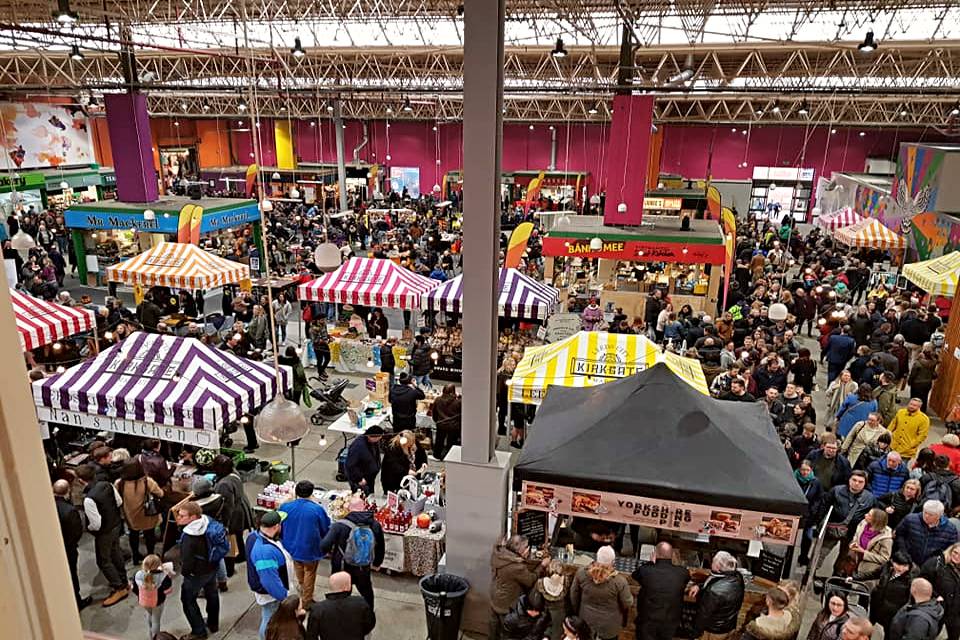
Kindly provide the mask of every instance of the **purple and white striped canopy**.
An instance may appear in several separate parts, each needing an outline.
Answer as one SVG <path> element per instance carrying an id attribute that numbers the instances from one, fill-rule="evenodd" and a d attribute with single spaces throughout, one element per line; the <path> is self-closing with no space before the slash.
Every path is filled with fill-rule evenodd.
<path id="1" fill-rule="evenodd" d="M 498 288 L 499 292 L 498 313 L 501 317 L 516 318 L 532 320 L 544 320 L 559 307 L 559 291 L 552 286 L 539 282 L 515 269 L 502 267 L 500 271 Z M 454 313 L 461 313 L 463 287 L 462 274 L 444 283 L 435 289 L 422 296 L 422 308 L 431 311 L 444 311 Z"/>
<path id="2" fill-rule="evenodd" d="M 100 353 L 96 358 L 84 362 L 58 375 L 33 383 L 35 406 L 153 424 L 213 431 L 264 405 L 278 394 L 277 382 L 273 367 L 269 363 L 251 361 L 206 345 L 196 339 L 136 332 L 120 343 Z M 281 367 L 282 391 L 292 388 L 292 374 L 288 367 Z"/>

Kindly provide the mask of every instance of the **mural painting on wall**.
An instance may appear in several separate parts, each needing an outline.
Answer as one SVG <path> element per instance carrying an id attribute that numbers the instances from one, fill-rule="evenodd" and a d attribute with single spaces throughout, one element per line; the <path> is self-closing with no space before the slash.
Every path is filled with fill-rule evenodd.
<path id="1" fill-rule="evenodd" d="M 899 153 L 897 176 L 893 186 L 892 195 L 894 206 L 887 208 L 883 217 L 878 217 L 886 226 L 908 237 L 908 252 L 916 254 L 916 259 L 923 260 L 938 256 L 960 245 L 960 226 L 947 221 L 935 212 L 939 174 L 945 152 L 933 148 L 915 145 L 902 145 Z"/>
<path id="2" fill-rule="evenodd" d="M 17 168 L 52 167 L 63 165 L 88 164 L 94 161 L 87 129 L 87 118 L 79 108 L 43 103 L 8 102 L 0 104 L 4 152 Z"/>
<path id="3" fill-rule="evenodd" d="M 887 215 L 887 203 L 888 199 L 883 192 L 862 185 L 857 187 L 856 194 L 856 203 L 854 208 L 857 213 L 864 217 L 873 217 L 884 223 Z"/>

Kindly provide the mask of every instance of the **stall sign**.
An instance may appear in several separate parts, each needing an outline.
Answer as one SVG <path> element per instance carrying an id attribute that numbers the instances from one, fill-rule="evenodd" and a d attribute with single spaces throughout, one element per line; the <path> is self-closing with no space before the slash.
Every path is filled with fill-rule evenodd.
<path id="1" fill-rule="evenodd" d="M 638 497 L 601 491 L 583 490 L 556 485 L 523 481 L 520 507 L 557 514 L 562 514 L 697 534 L 781 544 L 794 544 L 799 526 L 799 517 L 716 507 L 664 500 Z"/>
<path id="2" fill-rule="evenodd" d="M 41 173 L 18 173 L 0 175 L 0 192 L 6 192 L 15 189 L 19 191 L 41 189 L 45 187 L 45 176 Z"/>
<path id="3" fill-rule="evenodd" d="M 161 233 L 177 233 L 178 221 L 177 216 L 166 217 L 158 214 L 154 220 L 145 220 L 141 211 L 135 213 L 95 211 L 79 209 L 68 209 L 64 215 L 66 228 L 85 229 L 134 229 L 138 231 L 143 231 Z"/>
<path id="4" fill-rule="evenodd" d="M 150 423 L 103 415 L 94 415 L 48 407 L 36 407 L 38 417 L 41 421 L 103 431 L 128 434 L 144 438 L 153 438 L 169 442 L 175 442 L 205 448 L 219 448 L 219 439 L 216 431 Z"/>
<path id="5" fill-rule="evenodd" d="M 565 339 L 575 334 L 581 330 L 582 326 L 580 315 L 575 313 L 565 312 L 552 314 L 548 319 L 545 337 L 546 342 L 557 342 Z"/>
<path id="6" fill-rule="evenodd" d="M 222 211 L 206 211 L 201 220 L 201 233 L 205 233 L 249 223 L 260 221 L 260 213 L 256 203 L 252 203 L 246 206 L 234 208 L 230 208 Z"/>
<path id="7" fill-rule="evenodd" d="M 680 210 L 682 207 L 682 198 L 675 197 L 662 198 L 664 197 L 644 197 L 643 208 L 645 210 Z"/>
<path id="8" fill-rule="evenodd" d="M 604 241 L 602 250 L 591 250 L 589 240 L 557 237 L 545 237 L 542 242 L 543 254 L 549 256 L 597 258 L 625 260 L 637 262 L 657 262 L 703 264 L 723 264 L 725 260 L 725 250 L 723 244 L 692 244 L 686 245 L 679 242 L 666 243 L 646 241 Z"/>

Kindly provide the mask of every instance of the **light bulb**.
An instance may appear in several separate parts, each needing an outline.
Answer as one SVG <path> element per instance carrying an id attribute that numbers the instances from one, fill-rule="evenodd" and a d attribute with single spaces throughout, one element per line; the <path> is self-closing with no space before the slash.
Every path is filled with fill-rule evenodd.
<path id="1" fill-rule="evenodd" d="M 59 342 L 55 342 L 52 346 L 52 347 L 54 351 L 58 351 L 62 349 L 63 345 Z"/>
<path id="2" fill-rule="evenodd" d="M 113 340 L 113 333 L 109 331 L 106 331 L 104 335 L 104 339 L 111 341 Z"/>
<path id="3" fill-rule="evenodd" d="M 57 367 L 55 371 L 57 374 L 61 374 L 65 372 L 66 370 L 64 366 L 61 365 Z"/>
<path id="4" fill-rule="evenodd" d="M 368 368 L 372 368 L 374 366 L 374 362 L 372 359 L 368 359 L 366 363 L 366 365 Z"/>
<path id="5" fill-rule="evenodd" d="M 321 434 L 321 436 L 319 440 L 319 446 L 323 447 L 327 447 L 327 442 L 325 434 Z"/>

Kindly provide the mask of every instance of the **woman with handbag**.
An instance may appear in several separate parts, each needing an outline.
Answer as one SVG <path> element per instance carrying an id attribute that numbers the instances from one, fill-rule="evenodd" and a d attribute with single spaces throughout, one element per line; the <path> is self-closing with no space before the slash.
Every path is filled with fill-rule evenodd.
<path id="1" fill-rule="evenodd" d="M 121 477 L 116 481 L 115 485 L 122 500 L 122 508 L 129 531 L 128 536 L 135 566 L 142 563 L 144 556 L 153 554 L 157 542 L 156 529 L 161 520 L 160 509 L 157 500 L 163 497 L 164 493 L 153 479 L 146 475 L 140 461 L 135 458 L 125 463 L 121 471 Z M 141 555 L 139 542 L 142 534 L 147 554 Z"/>

